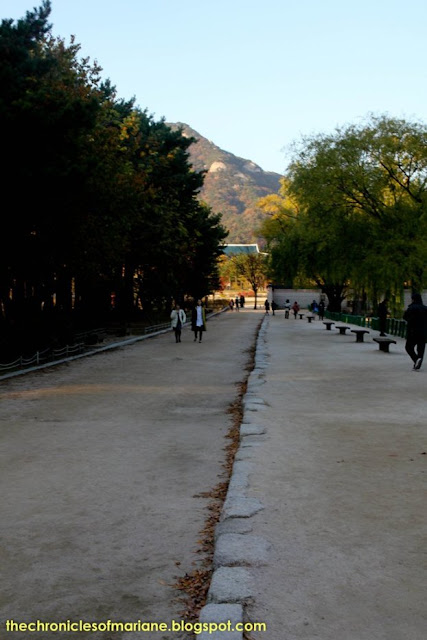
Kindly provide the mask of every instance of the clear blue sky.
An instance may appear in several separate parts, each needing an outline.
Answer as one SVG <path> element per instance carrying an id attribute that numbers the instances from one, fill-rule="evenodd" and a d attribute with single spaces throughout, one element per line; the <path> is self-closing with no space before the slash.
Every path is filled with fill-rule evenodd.
<path id="1" fill-rule="evenodd" d="M 136 104 L 159 119 L 163 117 L 170 122 L 185 122 L 225 150 L 254 161 L 264 169 L 283 173 L 289 159 L 288 145 L 303 135 L 331 132 L 335 127 L 357 122 L 371 112 L 427 122 L 427 0 L 243 0 L 119 0 L 52 0 L 53 34 L 68 39 L 72 33 L 81 45 L 81 54 L 99 62 L 105 76 L 116 86 L 120 98 L 136 97 Z M 42 0 L 0 0 L 1 18 L 21 18 Z"/>

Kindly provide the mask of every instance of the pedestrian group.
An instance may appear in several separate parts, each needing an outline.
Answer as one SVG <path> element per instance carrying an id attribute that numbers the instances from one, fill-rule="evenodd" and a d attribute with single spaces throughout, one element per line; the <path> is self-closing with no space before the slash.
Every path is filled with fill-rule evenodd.
<path id="1" fill-rule="evenodd" d="M 413 293 L 411 297 L 412 301 L 408 306 L 402 318 L 407 322 L 407 333 L 405 349 L 413 363 L 413 370 L 417 371 L 421 368 L 425 352 L 425 347 L 427 339 L 427 306 L 424 306 L 420 293 Z M 202 342 L 203 334 L 206 330 L 206 309 L 199 298 L 191 311 L 191 328 L 194 334 L 194 341 Z M 172 329 L 177 343 L 181 342 L 182 327 L 187 321 L 186 312 L 176 303 L 170 315 Z M 378 306 L 377 311 L 379 322 L 380 336 L 386 336 L 386 329 L 388 313 L 388 300 L 386 297 Z M 301 306 L 295 300 L 292 306 L 288 298 L 284 304 L 285 318 L 288 319 L 291 310 L 296 318 Z M 325 303 L 323 299 L 318 303 L 314 299 L 309 308 L 313 313 L 317 313 L 320 319 L 324 319 Z M 241 295 L 229 301 L 229 310 L 244 308 L 245 297 Z M 271 303 L 267 298 L 264 303 L 265 314 L 269 315 L 271 309 L 273 316 L 279 307 L 274 299 Z"/>
<path id="2" fill-rule="evenodd" d="M 202 338 L 203 334 L 206 330 L 206 314 L 204 305 L 202 303 L 201 299 L 198 299 L 191 312 L 191 328 L 194 333 L 194 341 L 202 342 Z M 171 327 L 174 332 L 176 344 L 177 343 L 181 342 L 181 334 L 183 325 L 187 322 L 187 317 L 185 311 L 181 308 L 179 304 L 176 304 L 170 315 L 171 323 Z"/>

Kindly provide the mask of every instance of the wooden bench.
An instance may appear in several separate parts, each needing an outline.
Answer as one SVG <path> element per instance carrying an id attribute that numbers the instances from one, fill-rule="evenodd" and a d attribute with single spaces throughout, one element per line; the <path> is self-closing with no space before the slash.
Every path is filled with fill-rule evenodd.
<path id="1" fill-rule="evenodd" d="M 331 326 L 335 324 L 335 322 L 331 321 L 324 321 L 323 324 L 326 325 L 326 330 L 331 330 Z"/>
<path id="2" fill-rule="evenodd" d="M 335 328 L 339 330 L 340 335 L 346 335 L 346 331 L 350 329 L 350 327 L 348 326 L 336 326 Z"/>
<path id="3" fill-rule="evenodd" d="M 309 322 L 310 324 L 315 317 L 314 315 L 307 315 L 308 324 Z"/>
<path id="4" fill-rule="evenodd" d="M 364 335 L 371 332 L 365 329 L 353 329 L 350 331 L 356 334 L 356 342 L 364 342 Z"/>
<path id="5" fill-rule="evenodd" d="M 373 338 L 373 341 L 377 342 L 379 344 L 379 348 L 380 350 L 388 353 L 389 351 L 389 347 L 392 343 L 396 344 L 398 343 L 394 340 L 387 337 L 379 337 L 377 338 Z"/>
<path id="6" fill-rule="evenodd" d="M 298 316 L 299 314 L 301 321 L 303 319 L 304 315 L 303 313 L 299 313 Z"/>

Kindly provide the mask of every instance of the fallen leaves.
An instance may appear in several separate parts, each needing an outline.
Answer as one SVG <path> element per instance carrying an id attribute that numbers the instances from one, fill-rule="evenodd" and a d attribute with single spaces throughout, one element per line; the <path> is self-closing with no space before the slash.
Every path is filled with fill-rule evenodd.
<path id="1" fill-rule="evenodd" d="M 224 449 L 225 453 L 225 461 L 222 465 L 224 469 L 224 479 L 208 492 L 198 494 L 194 497 L 210 500 L 206 507 L 208 514 L 203 528 L 200 532 L 201 537 L 198 543 L 197 553 L 204 555 L 199 561 L 201 566 L 190 573 L 186 573 L 183 577 L 178 577 L 173 587 L 182 593 L 180 600 L 184 607 L 180 614 L 184 620 L 191 622 L 198 621 L 201 608 L 205 605 L 213 571 L 213 559 L 215 543 L 215 529 L 219 521 L 223 505 L 226 497 L 236 453 L 240 443 L 240 427 L 243 417 L 243 398 L 246 392 L 249 374 L 254 369 L 256 346 L 256 339 L 261 325 L 262 319 L 257 328 L 253 345 L 247 351 L 249 357 L 245 369 L 247 373 L 244 380 L 236 385 L 238 389 L 237 397 L 229 407 L 227 413 L 231 415 L 232 424 L 226 436 L 229 442 Z"/>

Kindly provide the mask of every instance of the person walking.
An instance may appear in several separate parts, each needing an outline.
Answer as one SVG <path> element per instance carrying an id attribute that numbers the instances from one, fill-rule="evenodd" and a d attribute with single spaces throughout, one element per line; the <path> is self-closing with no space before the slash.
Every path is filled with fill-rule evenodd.
<path id="1" fill-rule="evenodd" d="M 275 311 L 276 311 L 278 307 L 277 303 L 273 300 L 271 304 L 272 313 L 273 317 L 275 315 Z"/>
<path id="2" fill-rule="evenodd" d="M 206 323 L 205 310 L 200 299 L 198 298 L 196 306 L 193 307 L 192 314 L 192 330 L 195 336 L 193 341 L 197 341 L 197 337 L 199 336 L 199 343 L 202 342 L 202 335 L 205 330 L 206 332 Z"/>
<path id="3" fill-rule="evenodd" d="M 181 335 L 182 327 L 186 321 L 186 315 L 184 310 L 180 308 L 180 305 L 176 304 L 174 309 L 172 311 L 170 316 L 171 320 L 171 327 L 175 333 L 176 343 L 181 342 Z"/>
<path id="4" fill-rule="evenodd" d="M 382 302 L 379 303 L 377 311 L 379 320 L 379 324 L 380 336 L 386 336 L 386 324 L 387 320 L 388 310 L 387 306 L 388 300 L 386 297 Z"/>
<path id="5" fill-rule="evenodd" d="M 268 300 L 267 298 L 264 303 L 265 310 L 265 314 L 269 316 L 270 304 Z"/>
<path id="6" fill-rule="evenodd" d="M 427 335 L 427 307 L 423 304 L 421 295 L 417 293 L 412 293 L 412 302 L 404 313 L 403 318 L 407 323 L 407 335 L 405 347 L 406 351 L 414 363 L 413 370 L 419 370 L 422 364 L 425 350 L 425 346 Z"/>
<path id="7" fill-rule="evenodd" d="M 289 318 L 289 314 L 291 309 L 291 305 L 289 299 L 286 299 L 286 301 L 284 305 L 285 313 L 285 319 L 287 319 Z"/>
<path id="8" fill-rule="evenodd" d="M 234 308 L 234 299 L 231 298 L 229 302 L 229 307 L 232 312 Z"/>
<path id="9" fill-rule="evenodd" d="M 325 307 L 325 303 L 322 299 L 319 303 L 318 310 L 319 319 L 322 320 L 324 319 Z"/>
<path id="10" fill-rule="evenodd" d="M 235 301 L 235 305 L 236 311 L 239 311 L 239 298 L 240 297 L 236 296 Z"/>
<path id="11" fill-rule="evenodd" d="M 297 318 L 297 314 L 300 309 L 300 306 L 297 301 L 295 301 L 292 307 L 292 310 L 294 314 L 294 318 L 296 319 Z"/>

